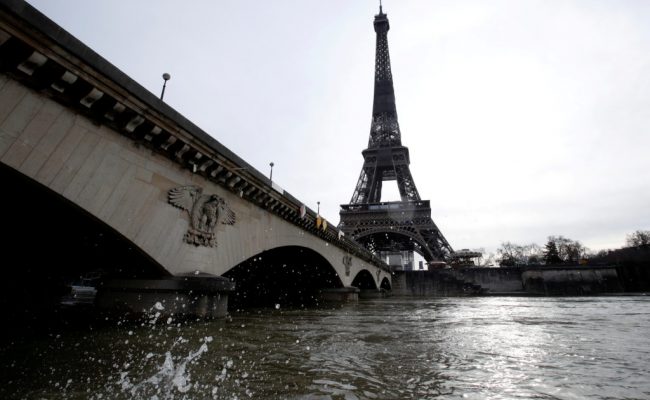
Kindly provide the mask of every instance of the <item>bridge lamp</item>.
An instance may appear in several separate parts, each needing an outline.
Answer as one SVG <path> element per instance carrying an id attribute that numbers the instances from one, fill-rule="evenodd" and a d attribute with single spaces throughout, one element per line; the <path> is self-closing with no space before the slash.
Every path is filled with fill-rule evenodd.
<path id="1" fill-rule="evenodd" d="M 320 215 L 320 201 L 317 201 L 317 215 Z"/>
<path id="2" fill-rule="evenodd" d="M 164 95 L 167 81 L 170 80 L 171 77 L 169 73 L 163 73 L 162 77 L 164 81 L 164 82 L 161 94 L 160 99 L 163 100 Z"/>
<path id="3" fill-rule="evenodd" d="M 273 171 L 274 163 L 272 162 L 270 162 L 270 181 L 272 181 Z"/>

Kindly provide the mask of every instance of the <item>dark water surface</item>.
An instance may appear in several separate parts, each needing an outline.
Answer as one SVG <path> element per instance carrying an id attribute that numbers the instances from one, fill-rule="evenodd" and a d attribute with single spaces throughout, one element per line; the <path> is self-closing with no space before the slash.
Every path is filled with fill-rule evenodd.
<path id="1" fill-rule="evenodd" d="M 167 320 L 139 325 L 126 324 L 89 331 L 77 331 L 3 344 L 0 348 L 2 381 L 0 398 L 57 399 L 249 399 L 441 399 L 448 398 L 493 399 L 650 399 L 650 297 L 512 298 L 389 299 L 366 301 L 329 310 L 266 310 L 233 315 L 231 320 L 182 324 Z M 157 319 L 152 309 L 151 322 Z"/>

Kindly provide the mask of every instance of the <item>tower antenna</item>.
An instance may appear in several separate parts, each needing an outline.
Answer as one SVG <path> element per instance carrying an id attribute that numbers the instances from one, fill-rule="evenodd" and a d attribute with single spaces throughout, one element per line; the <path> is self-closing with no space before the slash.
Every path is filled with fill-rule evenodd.
<path id="1" fill-rule="evenodd" d="M 379 6 L 380 14 L 383 14 L 382 7 L 382 0 L 379 0 Z"/>

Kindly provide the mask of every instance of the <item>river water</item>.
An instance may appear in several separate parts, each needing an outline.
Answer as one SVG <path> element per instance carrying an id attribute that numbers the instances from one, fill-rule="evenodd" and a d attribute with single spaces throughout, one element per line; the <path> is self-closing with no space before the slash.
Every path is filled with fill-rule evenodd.
<path id="1" fill-rule="evenodd" d="M 406 399 L 650 399 L 650 297 L 597 297 L 567 298 L 495 297 L 416 299 L 391 298 L 365 301 L 332 309 L 306 310 L 270 309 L 236 313 L 228 320 L 207 322 L 197 321 L 181 323 L 156 316 L 157 310 L 152 308 L 148 321 L 139 324 L 118 322 L 92 330 L 77 329 L 5 342 L 0 349 L 2 381 L 0 398 L 55 399 Z"/>

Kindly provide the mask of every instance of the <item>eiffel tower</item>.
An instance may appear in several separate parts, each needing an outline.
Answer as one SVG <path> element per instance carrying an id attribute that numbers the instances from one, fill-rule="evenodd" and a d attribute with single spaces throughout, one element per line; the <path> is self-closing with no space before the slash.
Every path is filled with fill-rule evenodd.
<path id="1" fill-rule="evenodd" d="M 349 204 L 341 205 L 339 228 L 347 235 L 374 252 L 396 253 L 403 251 L 414 251 L 423 256 L 426 261 L 445 261 L 454 251 L 432 220 L 429 200 L 421 200 L 409 168 L 410 161 L 408 148 L 402 145 L 396 109 L 387 37 L 389 21 L 380 4 L 379 13 L 374 20 L 374 29 L 376 33 L 376 54 L 374 95 L 372 119 L 368 148 L 362 151 L 364 162 L 355 190 Z M 382 182 L 396 179 L 401 201 L 381 202 Z"/>

